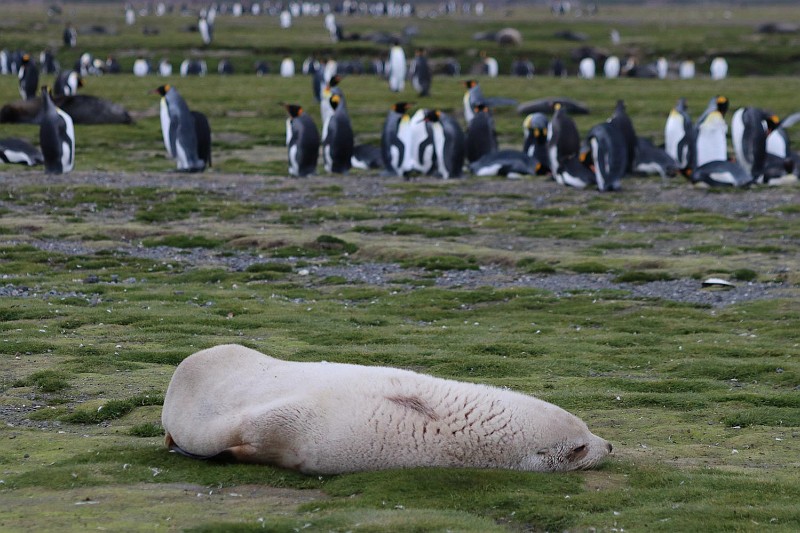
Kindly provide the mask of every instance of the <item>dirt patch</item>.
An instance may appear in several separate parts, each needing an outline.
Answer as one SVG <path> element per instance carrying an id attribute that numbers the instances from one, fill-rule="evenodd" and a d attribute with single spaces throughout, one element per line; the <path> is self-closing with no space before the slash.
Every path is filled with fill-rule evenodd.
<path id="1" fill-rule="evenodd" d="M 3 517 L 0 521 L 0 528 L 11 530 L 46 530 L 61 529 L 66 524 L 86 530 L 100 530 L 133 531 L 161 529 L 180 530 L 212 522 L 236 523 L 258 525 L 274 513 L 294 513 L 299 505 L 327 498 L 320 490 L 299 490 L 258 485 L 244 485 L 228 488 L 214 488 L 190 484 L 143 484 L 108 486 L 52 491 L 39 488 L 3 492 Z"/>

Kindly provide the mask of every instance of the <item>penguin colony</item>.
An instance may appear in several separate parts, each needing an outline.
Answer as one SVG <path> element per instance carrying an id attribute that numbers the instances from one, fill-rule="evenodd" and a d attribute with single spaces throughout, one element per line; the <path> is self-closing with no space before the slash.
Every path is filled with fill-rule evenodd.
<path id="1" fill-rule="evenodd" d="M 746 106 L 733 113 L 730 126 L 734 158 L 728 158 L 728 101 L 724 96 L 714 97 L 694 124 L 685 99 L 681 98 L 665 120 L 663 149 L 638 136 L 621 100 L 606 121 L 596 124 L 582 138 L 570 114 L 577 111 L 566 98 L 553 100 L 523 117 L 522 150 L 499 147 L 492 110 L 500 106 L 517 104 L 511 99 L 484 95 L 477 80 L 466 80 L 463 102 L 463 129 L 456 115 L 420 106 L 412 116 L 413 103 L 400 101 L 390 106 L 381 133 L 380 146 L 357 144 L 341 83 L 350 66 L 328 57 L 321 62 L 308 57 L 300 70 L 312 77 L 312 94 L 320 104 L 321 131 L 300 103 L 281 103 L 287 112 L 286 135 L 289 175 L 302 177 L 315 173 L 320 157 L 327 173 L 345 173 L 352 169 L 381 169 L 385 175 L 411 177 L 422 174 L 456 179 L 466 170 L 477 176 L 550 175 L 557 183 L 577 188 L 595 187 L 601 191 L 620 190 L 623 177 L 632 174 L 656 174 L 666 178 L 682 173 L 694 183 L 743 187 L 755 183 L 777 183 L 794 172 L 800 159 L 791 149 L 787 130 L 800 119 L 800 113 L 781 119 L 765 109 Z M 27 53 L 0 51 L 2 73 L 16 73 L 22 100 L 35 100 L 40 72 L 57 74 L 51 91 L 42 88 L 41 111 L 35 120 L 41 124 L 40 152 L 20 138 L 0 141 L 0 161 L 33 165 L 43 162 L 48 172 L 69 172 L 74 166 L 75 132 L 70 116 L 54 104 L 51 96 L 76 96 L 85 76 L 120 70 L 112 56 L 104 62 L 84 53 L 73 69 L 61 69 L 50 49 L 42 52 L 38 63 Z M 173 85 L 162 85 L 153 91 L 159 94 L 162 135 L 168 157 L 174 160 L 178 171 L 199 172 L 211 166 L 211 127 L 205 114 L 190 109 Z M 431 94 L 433 73 L 425 48 L 417 48 L 409 62 L 398 37 L 390 38 L 386 62 L 374 65 L 374 71 L 386 77 L 390 92 L 404 92 L 406 79 L 421 98 Z M 315 4 L 290 3 L 287 9 L 266 14 L 280 16 L 281 29 L 292 28 L 292 18 L 325 14 L 325 26 L 334 41 L 346 38 L 333 12 Z M 611 79 L 640 69 L 630 57 L 622 64 L 618 57 L 598 58 L 580 57 L 578 76 L 593 79 L 600 61 L 603 75 Z M 215 18 L 221 12 L 237 17 L 248 14 L 241 4 L 222 4 L 198 10 L 197 29 L 204 47 L 212 45 Z M 413 5 L 396 3 L 380 4 L 383 11 L 372 13 L 373 4 L 345 3 L 337 13 L 406 16 L 414 15 Z M 172 76 L 173 66 L 163 58 L 155 69 L 146 57 L 134 61 L 133 74 Z M 202 59 L 187 59 L 180 64 L 180 76 L 205 75 L 209 69 Z M 490 78 L 498 75 L 497 62 L 481 50 L 481 64 L 472 70 Z M 709 63 L 712 80 L 726 79 L 729 64 L 718 56 Z M 665 78 L 672 68 L 664 57 L 643 70 Z M 533 65 L 521 56 L 511 69 L 520 76 L 533 76 Z M 695 64 L 687 59 L 675 68 L 679 78 L 695 77 Z M 294 60 L 287 55 L 280 64 L 281 77 L 295 76 Z M 74 47 L 78 36 L 71 24 L 64 29 L 64 46 Z M 235 70 L 227 58 L 220 59 L 216 72 L 231 75 Z M 136 25 L 136 10 L 129 3 L 125 8 L 125 24 Z M 159 17 L 175 8 L 160 2 L 154 9 Z M 269 66 L 261 61 L 256 72 L 269 73 Z M 260 4 L 251 4 L 251 15 L 260 15 Z M 447 74 L 456 75 L 461 69 L 457 66 Z M 475 14 L 484 12 L 476 3 Z"/>
<path id="2" fill-rule="evenodd" d="M 346 108 L 341 76 L 336 75 L 321 90 L 322 147 L 325 171 L 342 174 L 352 168 L 383 168 L 383 175 L 409 178 L 419 175 L 437 176 L 445 179 L 461 177 L 465 168 L 477 176 L 549 175 L 559 184 L 581 189 L 593 187 L 600 191 L 621 190 L 623 178 L 632 174 L 657 175 L 667 179 L 681 172 L 695 184 L 741 187 L 783 178 L 794 170 L 797 157 L 790 149 L 787 129 L 800 120 L 800 112 L 780 121 L 777 117 L 757 108 L 744 108 L 734 113 L 733 140 L 736 162 L 728 158 L 726 115 L 729 104 L 725 96 L 714 96 L 694 125 L 685 100 L 681 98 L 665 120 L 665 147 L 657 147 L 648 139 L 638 137 L 623 100 L 619 100 L 607 120 L 595 125 L 582 138 L 569 111 L 587 112 L 567 99 L 544 100 L 525 105 L 524 109 L 541 109 L 528 114 L 523 120 L 522 150 L 499 149 L 490 102 L 504 104 L 506 99 L 485 96 L 476 80 L 464 82 L 463 112 L 467 125 L 463 129 L 456 117 L 439 109 L 420 108 L 412 114 L 414 104 L 403 101 L 393 104 L 388 111 L 382 128 L 380 148 L 354 145 L 354 135 Z M 320 143 L 315 122 L 307 115 L 298 115 L 300 104 L 285 105 L 289 116 L 286 130 L 290 175 L 303 176 L 316 171 L 307 154 L 316 153 Z"/>

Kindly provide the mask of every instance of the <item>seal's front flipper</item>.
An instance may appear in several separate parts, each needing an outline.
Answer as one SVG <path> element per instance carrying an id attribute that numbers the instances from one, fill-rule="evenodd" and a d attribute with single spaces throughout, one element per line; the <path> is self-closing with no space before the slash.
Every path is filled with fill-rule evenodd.
<path id="1" fill-rule="evenodd" d="M 165 438 L 165 443 L 169 450 L 190 458 L 195 459 L 224 463 L 231 463 L 241 461 L 247 461 L 247 456 L 253 454 L 252 447 L 248 448 L 246 445 L 233 447 L 216 454 L 210 455 L 201 455 L 192 453 L 185 450 L 178 445 L 168 432 Z"/>
<path id="2" fill-rule="evenodd" d="M 165 437 L 165 443 L 169 450 L 180 454 L 190 458 L 197 459 L 208 459 L 215 456 L 206 456 L 194 454 L 183 449 L 175 442 L 171 435 L 172 434 L 167 433 Z"/>

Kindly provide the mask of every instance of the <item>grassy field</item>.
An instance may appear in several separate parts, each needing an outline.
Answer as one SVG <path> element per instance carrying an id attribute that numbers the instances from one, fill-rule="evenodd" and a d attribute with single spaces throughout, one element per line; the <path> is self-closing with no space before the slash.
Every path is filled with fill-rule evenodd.
<path id="1" fill-rule="evenodd" d="M 551 77 L 481 79 L 485 95 L 514 97 L 521 102 L 546 96 L 567 96 L 586 103 L 594 113 L 575 118 L 582 133 L 609 116 L 617 99 L 624 99 L 639 134 L 661 143 L 666 115 L 679 97 L 686 97 L 693 115 L 700 116 L 710 97 L 721 93 L 729 97 L 732 108 L 760 105 L 783 116 L 797 110 L 799 62 L 792 52 L 796 36 L 754 33 L 756 24 L 767 21 L 800 22 L 798 11 L 784 7 L 740 8 L 729 10 L 715 6 L 664 8 L 607 7 L 595 19 L 554 19 L 545 8 L 509 9 L 481 19 L 474 17 L 401 20 L 345 17 L 341 23 L 362 35 L 374 31 L 399 32 L 403 26 L 414 23 L 420 30 L 412 45 L 428 47 L 432 59 L 453 56 L 461 61 L 464 77 L 435 77 L 431 97 L 419 99 L 409 85 L 402 94 L 389 93 L 386 82 L 373 76 L 350 76 L 342 82 L 358 143 L 379 143 L 381 126 L 389 107 L 398 100 L 415 101 L 419 107 L 439 108 L 461 117 L 462 83 L 481 48 L 498 58 L 505 73 L 515 56 L 532 58 L 539 72 L 545 72 L 553 56 L 563 56 L 574 75 L 577 63 L 568 59 L 571 51 L 584 44 L 618 55 L 634 54 L 644 63 L 662 55 L 674 60 L 693 58 L 698 64 L 698 79 L 692 81 L 632 79 L 604 80 L 555 79 Z M 285 152 L 277 149 L 285 140 L 285 112 L 278 102 L 291 101 L 306 106 L 321 127 L 309 77 L 283 79 L 275 75 L 260 78 L 251 74 L 256 60 L 269 60 L 276 71 L 280 58 L 289 53 L 299 65 L 309 55 L 365 60 L 388 53 L 387 46 L 362 41 L 331 44 L 319 18 L 299 18 L 292 30 L 280 30 L 274 17 L 219 17 L 214 44 L 201 48 L 198 34 L 186 30 L 196 21 L 191 16 L 139 17 L 135 26 L 125 26 L 119 5 L 67 4 L 61 17 L 46 17 L 43 6 L 14 4 L 0 23 L 3 47 L 37 52 L 50 45 L 64 67 L 70 67 L 85 50 L 100 58 L 115 54 L 127 74 L 136 56 L 146 56 L 155 62 L 166 56 L 176 68 L 185 57 L 205 58 L 212 73 L 204 78 L 134 78 L 131 74 L 87 78 L 82 92 L 121 103 L 137 121 L 130 127 L 78 126 L 77 170 L 160 170 L 171 167 L 163 158 L 158 117 L 158 98 L 147 92 L 167 81 L 177 86 L 191 107 L 210 116 L 218 171 L 228 172 L 284 174 Z M 498 135 L 503 146 L 521 147 L 521 118 L 511 106 L 495 110 Z M 505 47 L 471 39 L 476 31 L 494 30 L 510 25 L 518 25 L 525 39 L 520 47 Z M 66 19 L 80 29 L 91 24 L 105 27 L 108 33 L 81 35 L 77 49 L 61 48 L 60 34 Z M 731 75 L 758 74 L 713 83 L 706 74 L 709 61 L 718 53 L 728 57 Z M 11 102 L 19 96 L 15 77 L 0 78 L 0 102 Z M 2 133 L 37 140 L 36 126 L 3 126 Z M 229 56 L 239 74 L 224 77 L 215 74 L 219 58 Z M 589 41 L 578 43 L 552 37 L 556 32 L 569 29 L 587 34 Z M 613 47 L 607 34 L 615 27 L 622 28 L 623 42 Z M 142 27 L 158 28 L 158 34 L 144 35 Z M 53 76 L 43 76 L 41 82 L 52 84 Z M 446 31 L 456 23 L 459 32 Z"/>
<path id="2" fill-rule="evenodd" d="M 700 190 L 679 180 L 629 179 L 619 195 L 564 189 L 543 178 L 402 181 L 356 171 L 347 177 L 286 178 L 283 99 L 303 103 L 316 119 L 308 78 L 257 77 L 247 74 L 173 80 L 192 107 L 208 114 L 214 134 L 214 169 L 201 175 L 180 175 L 165 157 L 158 120 L 158 99 L 147 92 L 166 80 L 125 75 L 88 78 L 84 92 L 122 103 L 137 120 L 130 126 L 77 126 L 76 171 L 60 178 L 17 166 L 0 166 L 0 442 L 0 526 L 1 530 L 392 531 L 797 531 L 800 527 L 798 472 L 800 465 L 800 304 L 800 189 Z M 196 349 L 234 341 L 286 359 L 390 365 L 532 393 L 580 415 L 594 432 L 614 443 L 615 454 L 597 470 L 560 475 L 492 471 L 425 469 L 311 477 L 268 467 L 203 463 L 168 453 L 163 445 L 160 408 L 173 367 Z M 625 43 L 675 58 L 712 49 L 726 52 L 736 75 L 753 68 L 761 76 L 735 76 L 725 81 L 521 79 L 481 80 L 485 93 L 527 100 L 557 94 L 585 101 L 594 113 L 576 118 L 582 132 L 609 115 L 617 98 L 624 98 L 639 133 L 660 142 L 666 113 L 680 95 L 698 115 L 711 95 L 725 93 L 733 105 L 760 105 L 784 114 L 797 110 L 800 86 L 789 46 L 797 36 L 752 34 L 757 21 L 800 19 L 792 7 L 751 10 L 703 6 L 680 10 L 609 7 L 592 21 L 554 21 L 540 8 L 459 21 L 464 35 L 443 31 L 448 20 L 420 21 L 420 44 L 469 59 L 479 48 L 469 37 L 475 31 L 514 24 L 523 28 L 525 52 L 541 65 L 573 45 L 550 37 L 564 26 L 588 33 L 605 47 L 611 27 L 620 27 Z M 112 51 L 128 66 L 137 53 L 171 57 L 232 55 L 241 73 L 256 57 L 277 58 L 289 49 L 298 61 L 314 50 L 370 56 L 379 46 L 329 43 L 320 19 L 298 21 L 299 33 L 280 32 L 272 19 L 220 19 L 216 44 L 201 51 L 196 34 L 177 31 L 193 19 L 141 19 L 132 29 L 124 26 L 120 7 L 67 4 L 64 12 L 80 27 L 91 19 L 115 27 L 116 35 L 79 38 L 99 56 Z M 721 305 L 636 295 L 633 288 L 674 281 L 698 284 L 712 275 L 745 287 L 780 287 L 780 294 Z M 359 141 L 377 143 L 385 111 L 397 99 L 378 78 L 352 76 L 342 82 Z M 17 6 L 0 20 L 3 47 L 58 45 L 65 17 L 48 21 L 39 7 Z M 549 290 L 493 282 L 444 284 L 447 279 L 495 272 L 509 278 L 610 279 L 614 288 Z M 435 78 L 432 96 L 418 104 L 458 110 L 462 78 Z M 521 146 L 521 116 L 500 108 L 495 117 L 503 146 Z M 347 31 L 398 28 L 398 21 L 344 20 Z M 36 126 L 2 124 L 0 135 L 38 139 Z M 353 281 L 344 272 L 385 267 L 382 281 Z M 0 76 L 0 103 L 17 99 L 16 79 Z M 519 51 L 489 49 L 506 63 Z M 159 25 L 158 36 L 143 36 L 143 24 Z M 402 99 L 417 99 L 409 88 Z"/>

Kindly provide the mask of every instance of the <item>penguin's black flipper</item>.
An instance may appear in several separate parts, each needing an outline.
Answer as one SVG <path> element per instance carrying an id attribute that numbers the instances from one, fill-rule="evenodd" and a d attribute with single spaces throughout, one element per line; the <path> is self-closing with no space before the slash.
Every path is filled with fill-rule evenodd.
<path id="1" fill-rule="evenodd" d="M 784 129 L 789 128 L 796 124 L 798 122 L 800 122 L 800 112 L 796 112 L 788 116 L 781 120 L 778 126 L 779 127 Z"/>
<path id="2" fill-rule="evenodd" d="M 556 103 L 560 104 L 569 114 L 589 114 L 590 110 L 586 104 L 569 98 L 556 96 L 557 97 L 547 97 L 524 102 L 518 105 L 517 112 L 524 115 L 537 112 L 541 113 L 550 114 L 554 112 L 554 108 Z"/>
<path id="3" fill-rule="evenodd" d="M 518 104 L 518 102 L 516 99 L 505 97 L 484 97 L 483 101 L 488 107 L 492 108 L 508 106 L 514 106 Z"/>

